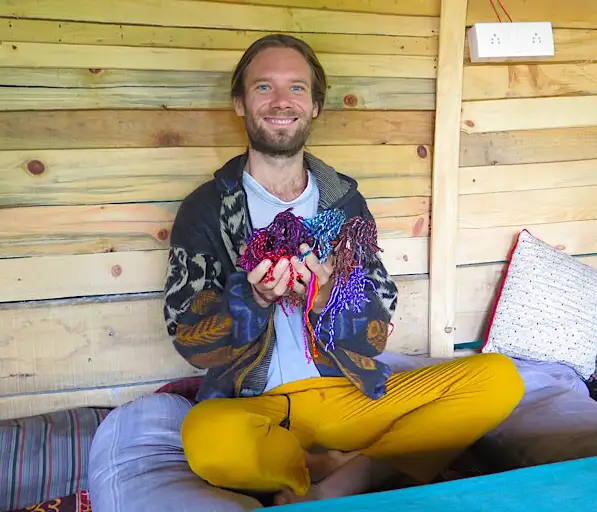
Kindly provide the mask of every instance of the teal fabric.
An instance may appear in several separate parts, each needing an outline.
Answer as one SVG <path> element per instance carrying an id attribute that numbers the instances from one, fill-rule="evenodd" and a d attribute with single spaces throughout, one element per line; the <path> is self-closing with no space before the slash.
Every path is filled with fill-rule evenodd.
<path id="1" fill-rule="evenodd" d="M 383 512 L 388 511 L 413 512 L 559 512 L 589 510 L 594 502 L 595 486 L 597 479 L 597 457 L 583 459 L 527 468 L 496 474 L 430 485 L 324 501 L 300 503 L 283 507 L 284 512 Z M 270 507 L 271 512 L 283 509 L 282 507 Z"/>

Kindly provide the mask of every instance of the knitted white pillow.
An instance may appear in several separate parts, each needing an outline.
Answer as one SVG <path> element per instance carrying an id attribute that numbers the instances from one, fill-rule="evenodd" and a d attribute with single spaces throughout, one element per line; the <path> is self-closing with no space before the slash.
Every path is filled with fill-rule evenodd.
<path id="1" fill-rule="evenodd" d="M 486 342 L 481 352 L 498 352 L 515 358 L 543 362 L 557 362 L 570 366 L 585 380 L 595 373 L 597 353 L 597 269 L 588 265 L 534 237 L 524 229 L 518 236 L 490 324 Z"/>

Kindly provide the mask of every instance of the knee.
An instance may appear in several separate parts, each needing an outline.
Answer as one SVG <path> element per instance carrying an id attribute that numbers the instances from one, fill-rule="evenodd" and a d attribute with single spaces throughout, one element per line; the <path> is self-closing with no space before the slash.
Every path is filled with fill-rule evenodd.
<path id="1" fill-rule="evenodd" d="M 502 404 L 506 408 L 513 409 L 522 400 L 525 390 L 524 382 L 517 368 L 512 359 L 505 355 L 497 353 L 487 353 L 474 356 L 482 368 L 483 381 L 488 392 L 492 394 L 492 400 L 496 400 L 495 405 Z"/>
<path id="2" fill-rule="evenodd" d="M 184 421 L 181 433 L 183 447 L 188 464 L 193 472 L 212 485 L 225 487 L 230 478 L 228 474 L 241 469 L 257 459 L 256 447 L 259 436 L 265 436 L 270 429 L 270 420 L 263 416 L 254 414 L 240 409 L 227 399 L 212 399 L 200 403 L 191 410 Z"/>

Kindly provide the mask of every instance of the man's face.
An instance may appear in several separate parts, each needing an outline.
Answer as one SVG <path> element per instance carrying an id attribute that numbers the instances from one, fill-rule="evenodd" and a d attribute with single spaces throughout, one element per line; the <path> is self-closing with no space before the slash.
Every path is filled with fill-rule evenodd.
<path id="1" fill-rule="evenodd" d="M 312 74 L 308 63 L 304 57 L 295 50 L 287 48 L 267 48 L 254 57 L 245 74 L 245 97 L 234 101 L 236 113 L 244 118 L 247 134 L 253 149 L 271 157 L 291 157 L 302 149 L 309 135 L 312 119 L 317 116 L 318 110 L 312 100 Z"/>

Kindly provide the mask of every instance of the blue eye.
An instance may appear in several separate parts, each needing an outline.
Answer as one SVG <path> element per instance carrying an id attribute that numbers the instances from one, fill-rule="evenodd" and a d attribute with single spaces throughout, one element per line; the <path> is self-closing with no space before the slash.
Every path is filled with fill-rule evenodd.
<path id="1" fill-rule="evenodd" d="M 294 93 L 295 92 L 300 92 L 304 90 L 305 89 L 301 86 L 293 86 Z"/>
<path id="2" fill-rule="evenodd" d="M 261 84 L 257 86 L 257 90 L 264 91 L 266 91 L 268 89 L 268 85 L 266 84 Z"/>

